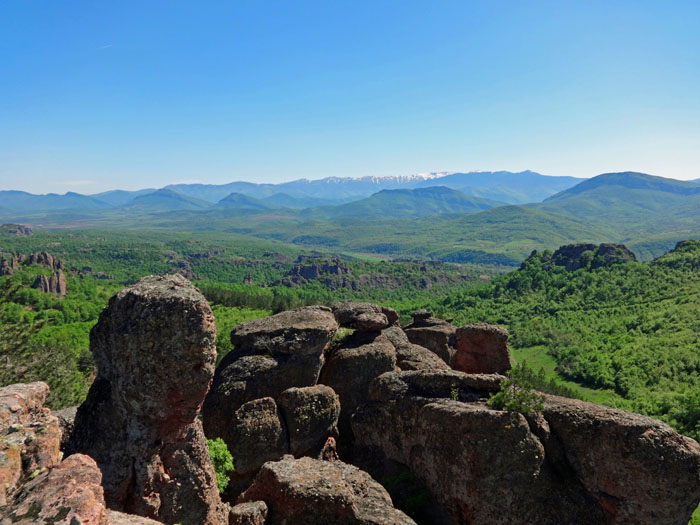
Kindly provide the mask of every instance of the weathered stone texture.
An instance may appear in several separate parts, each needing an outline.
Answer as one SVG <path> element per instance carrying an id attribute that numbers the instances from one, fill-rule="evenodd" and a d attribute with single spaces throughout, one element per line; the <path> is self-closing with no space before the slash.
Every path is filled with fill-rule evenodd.
<path id="1" fill-rule="evenodd" d="M 452 359 L 452 368 L 468 373 L 505 374 L 510 370 L 510 355 L 508 347 L 508 332 L 505 328 L 494 325 L 481 323 L 458 327 L 456 334 L 456 351 Z"/>
<path id="2" fill-rule="evenodd" d="M 106 500 L 110 508 L 164 521 L 190 524 L 227 522 L 226 512 L 220 502 L 213 469 L 198 414 L 212 378 L 216 359 L 214 318 L 205 298 L 184 278 L 178 275 L 165 277 L 147 277 L 114 296 L 91 332 L 91 346 L 98 368 L 98 375 L 90 390 L 87 400 L 78 410 L 68 452 L 83 452 L 94 458 L 102 471 Z"/>
<path id="3" fill-rule="evenodd" d="M 268 525 L 294 524 L 317 525 L 413 525 L 413 521 L 404 514 L 394 508 L 386 490 L 366 473 L 355 467 L 339 461 L 329 462 L 305 457 L 298 460 L 288 456 L 280 461 L 266 463 L 260 471 L 254 482 L 239 499 L 241 503 L 249 501 L 265 501 L 269 510 Z"/>

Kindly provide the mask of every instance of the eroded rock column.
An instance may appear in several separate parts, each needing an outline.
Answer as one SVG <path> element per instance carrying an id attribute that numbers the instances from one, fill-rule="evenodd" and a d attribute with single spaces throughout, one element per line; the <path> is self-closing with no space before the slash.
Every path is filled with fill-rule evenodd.
<path id="1" fill-rule="evenodd" d="M 226 524 L 226 515 L 218 495 L 214 473 L 198 414 L 213 377 L 216 357 L 214 318 L 205 298 L 182 276 L 150 276 L 123 290 L 111 299 L 90 336 L 91 346 L 98 368 L 98 374 L 85 402 L 78 411 L 67 453 L 82 452 L 95 459 L 102 472 L 106 500 L 109 508 L 153 518 L 167 523 L 198 524 Z"/>

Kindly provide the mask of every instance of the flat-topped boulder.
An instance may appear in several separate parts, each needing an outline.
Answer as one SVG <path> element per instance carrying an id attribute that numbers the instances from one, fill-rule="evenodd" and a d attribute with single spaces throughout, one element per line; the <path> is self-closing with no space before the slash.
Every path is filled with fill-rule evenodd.
<path id="1" fill-rule="evenodd" d="M 94 458 L 102 472 L 106 500 L 109 508 L 168 522 L 220 524 L 227 522 L 226 511 L 220 502 L 213 468 L 198 413 L 213 377 L 216 352 L 214 344 L 216 333 L 213 314 L 206 300 L 194 286 L 181 276 L 146 277 L 112 297 L 90 334 L 90 345 L 99 371 L 85 402 L 78 409 L 68 451 L 84 453 Z"/>
<path id="2" fill-rule="evenodd" d="M 322 306 L 309 306 L 279 313 L 275 315 L 243 323 L 237 326 L 231 333 L 231 341 L 235 348 L 235 355 L 239 356 L 248 355 L 270 355 L 274 357 L 281 357 L 294 354 L 320 354 L 337 329 L 338 325 L 330 308 Z"/>
<path id="3" fill-rule="evenodd" d="M 398 322 L 399 317 L 395 310 L 385 307 L 370 303 L 362 302 L 348 302 L 346 303 L 338 303 L 333 306 L 333 312 L 339 324 L 344 327 L 362 331 L 376 332 L 388 327 Z"/>

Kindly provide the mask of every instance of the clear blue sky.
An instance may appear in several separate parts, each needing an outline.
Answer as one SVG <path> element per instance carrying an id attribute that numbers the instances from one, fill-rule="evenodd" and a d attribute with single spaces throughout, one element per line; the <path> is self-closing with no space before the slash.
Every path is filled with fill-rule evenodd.
<path id="1" fill-rule="evenodd" d="M 331 176 L 394 175 L 433 171 L 529 169 L 552 175 L 590 176 L 607 171 L 634 170 L 681 179 L 700 178 L 700 1 L 458 1 L 454 2 L 364 1 L 135 1 L 5 0 L 0 3 L 0 189 L 89 193 L 118 187 L 132 189 L 185 181 L 221 183 L 237 180 L 264 182 Z"/>

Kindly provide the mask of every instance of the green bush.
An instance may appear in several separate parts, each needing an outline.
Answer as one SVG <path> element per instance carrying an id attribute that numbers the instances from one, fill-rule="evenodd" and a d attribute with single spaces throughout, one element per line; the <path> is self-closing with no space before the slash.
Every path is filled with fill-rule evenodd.
<path id="1" fill-rule="evenodd" d="M 502 381 L 500 391 L 489 398 L 488 405 L 498 410 L 503 410 L 509 412 L 516 412 L 524 414 L 529 414 L 534 411 L 541 411 L 543 408 L 544 396 L 533 390 L 532 386 L 525 378 L 521 368 L 517 367 L 512 369 L 508 378 Z"/>
<path id="2" fill-rule="evenodd" d="M 219 437 L 214 440 L 207 439 L 207 443 L 211 460 L 214 466 L 217 482 L 218 489 L 221 494 L 228 485 L 230 479 L 228 473 L 234 470 L 233 458 L 228 449 L 224 441 Z"/>

